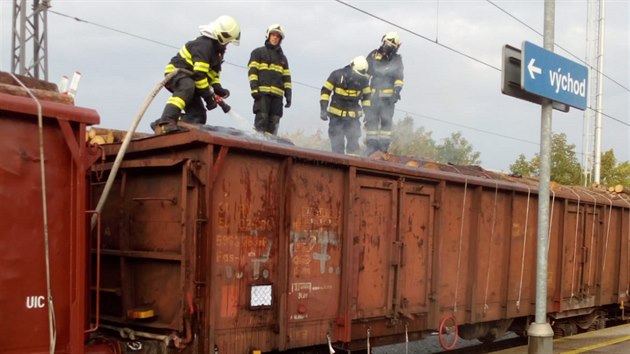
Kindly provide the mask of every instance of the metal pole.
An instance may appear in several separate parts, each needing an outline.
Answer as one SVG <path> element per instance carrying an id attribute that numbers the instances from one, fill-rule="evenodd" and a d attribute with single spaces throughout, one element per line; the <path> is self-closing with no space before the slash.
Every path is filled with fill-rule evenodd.
<path id="1" fill-rule="evenodd" d="M 536 290 L 535 323 L 531 324 L 528 330 L 529 341 L 528 354 L 553 353 L 553 331 L 546 317 L 547 289 L 548 255 L 549 223 L 550 170 L 552 110 L 551 100 L 543 99 L 541 109 L 541 137 L 540 160 L 540 174 L 538 204 L 537 257 Z M 544 0 L 544 48 L 550 51 L 554 50 L 555 0 Z"/>
<path id="2" fill-rule="evenodd" d="M 602 114 L 603 104 L 602 100 L 603 96 L 603 73 L 604 37 L 604 0 L 600 0 L 599 9 L 600 18 L 599 19 L 598 44 L 598 84 L 596 98 L 596 118 L 595 131 L 594 154 L 594 183 L 598 185 L 600 184 L 601 168 L 601 141 L 602 119 Z"/>

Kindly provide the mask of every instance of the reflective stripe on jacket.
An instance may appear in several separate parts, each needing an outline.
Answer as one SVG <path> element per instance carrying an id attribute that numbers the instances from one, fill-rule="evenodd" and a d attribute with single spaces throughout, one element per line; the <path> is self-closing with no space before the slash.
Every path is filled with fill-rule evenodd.
<path id="1" fill-rule="evenodd" d="M 261 93 L 267 93 L 279 96 L 285 96 L 290 99 L 292 91 L 291 78 L 288 61 L 280 46 L 273 46 L 266 40 L 265 46 L 257 48 L 252 51 L 248 65 L 248 73 L 250 86 L 252 94 Z"/>
<path id="2" fill-rule="evenodd" d="M 389 56 L 384 55 L 377 48 L 368 54 L 367 58 L 368 64 L 368 71 L 371 76 L 371 80 L 370 85 L 372 89 L 373 98 L 380 97 L 392 97 L 395 88 L 401 91 L 404 83 L 404 68 L 402 58 L 399 54 L 394 53 Z"/>
<path id="3" fill-rule="evenodd" d="M 331 114 L 335 116 L 341 117 L 360 118 L 363 114 L 363 107 L 367 107 L 371 105 L 370 94 L 369 79 L 354 73 L 349 65 L 346 67 L 333 71 L 321 89 L 320 102 L 322 109 L 326 109 Z M 330 99 L 330 106 L 327 105 Z M 332 94 L 332 101 L 330 98 Z"/>
<path id="4" fill-rule="evenodd" d="M 225 47 L 220 44 L 216 40 L 203 36 L 199 37 L 186 43 L 172 59 L 165 69 L 165 75 L 171 72 L 178 68 L 185 69 L 193 72 L 192 78 L 195 82 L 195 87 L 199 90 L 207 90 L 210 85 L 220 84 L 220 77 L 221 65 L 223 61 L 223 55 L 225 51 Z"/>

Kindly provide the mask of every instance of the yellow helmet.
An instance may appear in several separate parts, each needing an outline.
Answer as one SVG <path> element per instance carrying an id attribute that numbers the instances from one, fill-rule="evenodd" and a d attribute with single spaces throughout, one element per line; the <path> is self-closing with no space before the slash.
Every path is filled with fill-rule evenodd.
<path id="1" fill-rule="evenodd" d="M 207 25 L 200 26 L 200 31 L 202 35 L 217 40 L 220 44 L 225 45 L 229 43 L 233 43 L 238 46 L 240 43 L 241 30 L 238 22 L 231 16 L 223 15 Z"/>
<path id="2" fill-rule="evenodd" d="M 353 71 L 357 74 L 361 76 L 368 77 L 368 63 L 365 57 L 363 56 L 358 56 L 353 59 L 351 63 L 351 67 Z"/>
<path id="3" fill-rule="evenodd" d="M 383 36 L 382 41 L 383 46 L 388 46 L 394 48 L 398 48 L 401 44 L 399 35 L 395 32 L 388 32 Z"/>
<path id="4" fill-rule="evenodd" d="M 283 27 L 279 24 L 273 24 L 267 28 L 266 33 L 266 39 L 269 39 L 269 35 L 272 33 L 277 33 L 283 40 L 285 37 L 285 33 Z"/>

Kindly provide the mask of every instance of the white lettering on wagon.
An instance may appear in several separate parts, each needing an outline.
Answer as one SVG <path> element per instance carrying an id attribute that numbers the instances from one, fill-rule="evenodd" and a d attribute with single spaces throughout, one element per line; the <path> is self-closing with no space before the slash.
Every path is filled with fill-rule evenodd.
<path id="1" fill-rule="evenodd" d="M 36 296 L 27 296 L 26 299 L 26 307 L 27 309 L 31 309 L 44 308 L 45 306 L 45 297 L 43 296 L 38 296 L 34 295 Z"/>

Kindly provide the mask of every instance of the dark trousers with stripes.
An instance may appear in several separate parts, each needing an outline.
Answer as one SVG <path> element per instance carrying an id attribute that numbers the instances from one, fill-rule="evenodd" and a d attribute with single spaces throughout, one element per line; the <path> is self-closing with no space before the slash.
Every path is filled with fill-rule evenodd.
<path id="1" fill-rule="evenodd" d="M 359 140 L 361 133 L 360 118 L 340 117 L 329 114 L 330 119 L 328 132 L 331 143 L 331 151 L 342 154 L 348 154 L 359 155 Z"/>

